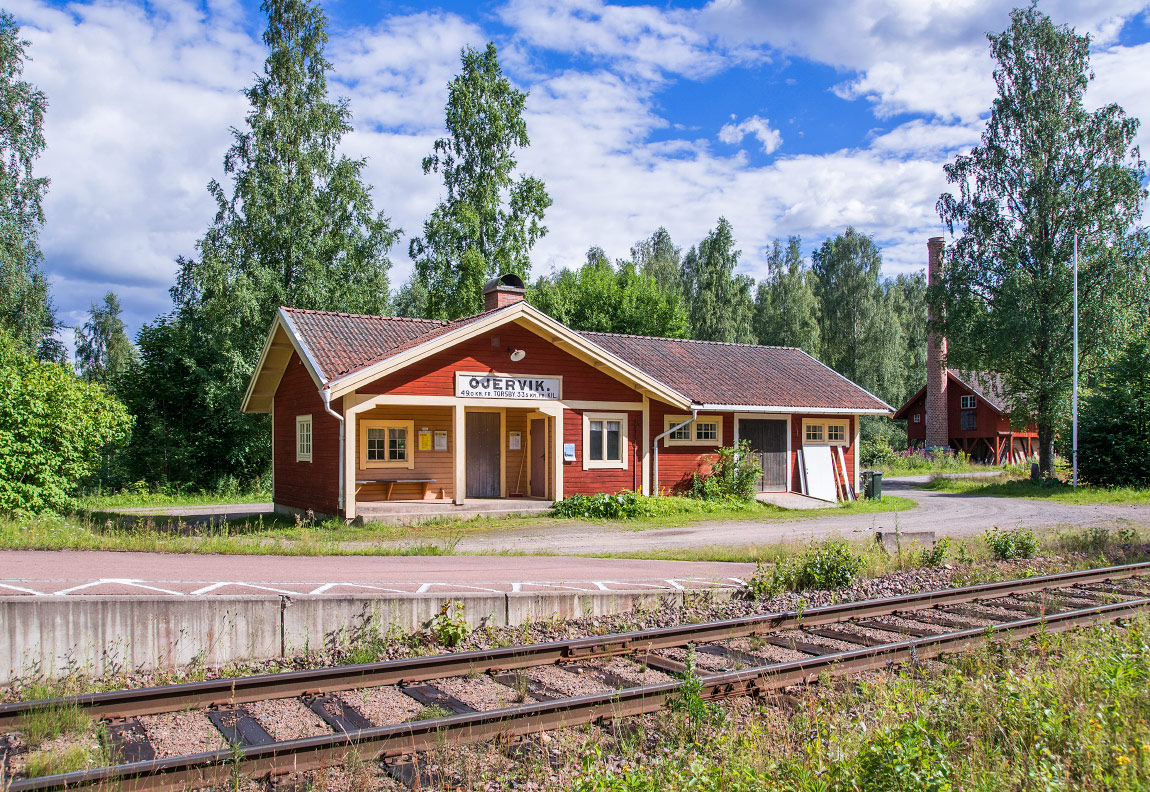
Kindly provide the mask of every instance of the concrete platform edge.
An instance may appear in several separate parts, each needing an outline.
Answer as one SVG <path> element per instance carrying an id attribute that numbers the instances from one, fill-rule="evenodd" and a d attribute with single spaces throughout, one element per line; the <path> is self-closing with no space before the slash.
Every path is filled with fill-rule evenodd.
<path id="1" fill-rule="evenodd" d="M 735 593 L 729 587 L 686 590 L 623 590 L 588 592 L 548 592 L 354 595 L 338 597 L 319 595 L 256 595 L 224 597 L 151 596 L 0 596 L 0 685 L 29 676 L 56 678 L 75 672 L 98 677 L 119 672 L 181 668 L 193 663 L 212 665 L 287 657 L 330 644 L 340 645 L 396 630 L 406 633 L 427 625 L 447 602 L 462 601 L 469 626 L 519 626 L 530 622 L 598 616 L 673 603 L 705 593 L 723 601 Z"/>

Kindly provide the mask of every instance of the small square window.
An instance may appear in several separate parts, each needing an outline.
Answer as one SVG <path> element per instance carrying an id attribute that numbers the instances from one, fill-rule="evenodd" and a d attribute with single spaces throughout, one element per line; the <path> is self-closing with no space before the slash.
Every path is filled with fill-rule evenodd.
<path id="1" fill-rule="evenodd" d="M 820 424 L 808 424 L 805 428 L 805 440 L 809 442 L 822 442 L 824 439 L 824 427 Z"/>
<path id="2" fill-rule="evenodd" d="M 697 422 L 696 427 L 696 439 L 703 441 L 718 441 L 718 424 L 714 422 Z"/>
<path id="3" fill-rule="evenodd" d="M 597 468 L 613 468 L 622 469 L 627 467 L 627 422 L 625 414 L 584 413 L 584 456 L 583 465 L 584 469 Z"/>
<path id="4" fill-rule="evenodd" d="M 913 422 L 916 423 L 920 423 L 921 421 L 921 414 L 917 413 L 913 415 Z"/>
<path id="5" fill-rule="evenodd" d="M 297 462 L 307 461 L 308 462 L 312 461 L 313 434 L 312 415 L 306 415 L 304 416 L 297 416 L 296 420 Z"/>
<path id="6" fill-rule="evenodd" d="M 409 441 L 414 423 L 405 421 L 388 421 L 372 419 L 367 419 L 360 422 L 360 468 L 387 468 L 402 467 L 413 468 L 414 460 Z"/>
<path id="7" fill-rule="evenodd" d="M 688 424 L 676 430 L 669 435 L 670 439 L 675 440 L 690 440 L 690 428 Z"/>
<path id="8" fill-rule="evenodd" d="M 829 424 L 827 427 L 827 440 L 831 442 L 844 442 L 846 438 L 846 432 L 845 425 L 839 424 Z"/>
<path id="9" fill-rule="evenodd" d="M 962 395 L 960 398 L 960 408 L 965 410 L 970 409 L 976 409 L 976 397 L 973 395 Z"/>

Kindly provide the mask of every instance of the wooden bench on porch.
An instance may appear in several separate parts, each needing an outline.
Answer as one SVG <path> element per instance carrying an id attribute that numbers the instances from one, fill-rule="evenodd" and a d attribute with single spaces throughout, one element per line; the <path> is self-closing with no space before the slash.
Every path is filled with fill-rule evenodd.
<path id="1" fill-rule="evenodd" d="M 386 484 L 385 500 L 390 501 L 394 485 L 400 483 L 417 483 L 423 485 L 422 499 L 426 500 L 431 484 L 435 483 L 437 479 L 429 478 L 401 478 L 393 479 L 390 478 L 386 479 L 362 479 L 356 480 L 356 496 L 358 497 L 359 491 L 362 486 L 370 484 Z"/>

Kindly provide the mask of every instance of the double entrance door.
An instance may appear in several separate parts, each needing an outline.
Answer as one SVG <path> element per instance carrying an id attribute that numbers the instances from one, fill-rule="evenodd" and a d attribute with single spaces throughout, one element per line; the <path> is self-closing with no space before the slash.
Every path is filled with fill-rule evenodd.
<path id="1" fill-rule="evenodd" d="M 759 484 L 759 491 L 785 491 L 787 487 L 787 421 L 768 419 L 738 419 L 738 439 L 748 441 L 751 452 L 758 455 L 762 471 Z"/>
<path id="2" fill-rule="evenodd" d="M 468 411 L 465 415 L 466 445 L 466 498 L 498 498 L 502 496 L 501 473 L 503 440 L 501 429 L 501 416 L 499 412 L 476 412 Z M 510 451 L 509 467 L 514 478 L 508 478 L 508 487 L 513 491 L 522 492 L 521 485 L 528 484 L 531 497 L 544 498 L 547 493 L 547 423 L 545 419 L 531 418 L 528 423 L 528 438 L 520 438 L 520 447 Z M 528 459 L 516 458 L 516 453 L 529 455 Z"/>

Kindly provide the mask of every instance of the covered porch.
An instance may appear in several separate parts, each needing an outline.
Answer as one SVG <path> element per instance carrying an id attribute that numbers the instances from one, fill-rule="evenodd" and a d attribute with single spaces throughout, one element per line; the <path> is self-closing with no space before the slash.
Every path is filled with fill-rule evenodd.
<path id="1" fill-rule="evenodd" d="M 460 399 L 453 397 L 354 394 L 346 399 L 341 492 L 345 518 L 402 522 L 426 519 L 439 515 L 468 516 L 487 514 L 493 516 L 545 511 L 562 491 L 562 408 L 559 404 L 513 399 Z"/>

